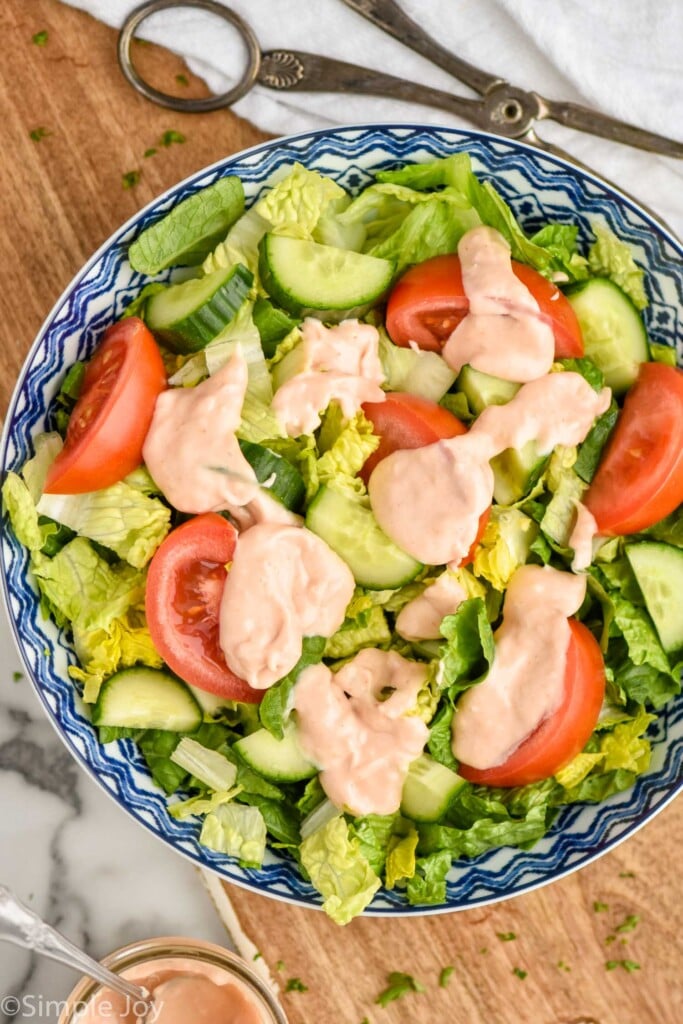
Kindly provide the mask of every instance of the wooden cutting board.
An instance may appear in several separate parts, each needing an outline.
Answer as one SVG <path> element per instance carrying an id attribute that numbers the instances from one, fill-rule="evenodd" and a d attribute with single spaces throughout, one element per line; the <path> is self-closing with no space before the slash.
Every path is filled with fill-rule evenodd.
<path id="1" fill-rule="evenodd" d="M 285 988 L 288 978 L 299 978 L 309 989 L 282 994 L 292 1024 L 361 1024 L 365 1016 L 374 1024 L 518 1024 L 679 1024 L 683 1019 L 682 967 L 683 893 L 678 865 L 683 844 L 683 801 L 676 802 L 626 844 L 578 874 L 509 903 L 462 913 L 402 920 L 358 919 L 342 930 L 316 912 L 275 902 L 211 879 L 210 885 L 221 913 L 248 959 L 258 947 L 261 965 Z M 3 145 L 0 154 L 0 414 L 4 415 L 16 376 L 42 320 L 71 278 L 108 235 L 150 199 L 195 170 L 267 137 L 228 111 L 199 116 L 179 115 L 152 105 L 135 94 L 119 74 L 115 54 L 116 33 L 55 0 L 1 0 L 0 17 L 3 59 L 0 63 L 0 108 L 3 120 Z M 160 86 L 202 95 L 203 87 L 174 56 L 152 47 L 139 46 L 136 55 Z M 411 993 L 384 1009 L 374 1003 L 392 970 L 410 973 L 425 986 L 425 993 Z M 633 960 L 640 970 L 605 969 L 609 960 Z M 447 989 L 437 985 L 442 967 L 454 966 Z M 641 918 L 630 932 L 613 931 L 631 915 Z M 170 130 L 186 137 L 166 147 L 161 140 Z M 139 171 L 138 183 L 124 189 L 124 175 Z M 46 30 L 47 38 L 43 46 L 31 40 Z M 498 936 L 514 932 L 516 937 L 506 941 Z"/>

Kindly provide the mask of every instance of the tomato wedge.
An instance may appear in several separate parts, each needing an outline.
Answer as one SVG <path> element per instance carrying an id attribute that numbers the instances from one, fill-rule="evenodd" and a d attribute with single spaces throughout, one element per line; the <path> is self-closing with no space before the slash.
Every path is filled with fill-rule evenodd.
<path id="1" fill-rule="evenodd" d="M 97 490 L 116 483 L 141 464 L 143 444 L 152 419 L 156 399 L 167 383 L 165 368 L 154 337 L 139 318 L 129 317 L 109 327 L 86 369 L 80 394 L 69 420 L 64 446 L 48 471 L 45 488 L 48 493 L 72 494 Z"/>
<path id="2" fill-rule="evenodd" d="M 455 253 L 435 257 L 411 268 L 398 280 L 391 293 L 387 304 L 386 322 L 388 333 L 395 344 L 406 347 L 412 341 L 422 349 L 439 351 L 469 310 L 469 301 L 464 291 L 460 259 Z M 583 340 L 577 318 L 570 303 L 557 286 L 529 266 L 513 260 L 512 267 L 516 276 L 529 290 L 538 303 L 541 317 L 552 326 L 555 342 L 555 356 L 559 358 L 580 357 L 584 352 Z"/>
<path id="3" fill-rule="evenodd" d="M 559 708 L 539 724 L 535 731 L 517 747 L 504 763 L 488 769 L 476 769 L 461 763 L 458 769 L 459 774 L 472 783 L 504 787 L 524 785 L 550 777 L 582 750 L 595 728 L 604 699 L 605 677 L 603 657 L 598 643 L 588 628 L 577 620 L 569 618 L 571 637 L 568 649 L 564 681 L 564 698 Z"/>
<path id="4" fill-rule="evenodd" d="M 655 362 L 642 364 L 637 380 L 626 396 L 623 408 L 592 482 L 583 500 L 595 519 L 600 534 L 619 535 L 635 533 L 652 525 L 676 509 L 683 500 L 683 370 Z"/>
<path id="5" fill-rule="evenodd" d="M 375 431 L 381 438 L 379 446 L 366 461 L 359 474 L 366 484 L 376 464 L 396 450 L 417 448 L 466 433 L 467 428 L 455 416 L 442 406 L 416 395 L 400 392 L 388 392 L 384 402 L 363 404 L 362 408 L 365 415 L 373 424 Z M 461 565 L 467 565 L 473 560 L 475 550 L 481 539 L 490 515 L 489 508 L 481 516 L 476 538 Z"/>
<path id="6" fill-rule="evenodd" d="M 153 556 L 148 572 L 145 607 L 148 624 L 154 645 L 171 670 L 187 683 L 230 700 L 257 703 L 263 698 L 263 691 L 254 690 L 228 668 L 219 643 L 219 611 L 226 575 L 226 565 L 233 557 L 237 536 L 234 526 L 217 513 L 207 513 L 192 518 L 168 534 Z"/>
<path id="7" fill-rule="evenodd" d="M 467 432 L 464 424 L 445 408 L 424 398 L 405 392 L 388 392 L 384 402 L 362 404 L 363 412 L 373 424 L 375 433 L 381 437 L 379 446 L 366 461 L 359 474 L 366 483 L 376 465 L 395 450 L 417 448 Z"/>

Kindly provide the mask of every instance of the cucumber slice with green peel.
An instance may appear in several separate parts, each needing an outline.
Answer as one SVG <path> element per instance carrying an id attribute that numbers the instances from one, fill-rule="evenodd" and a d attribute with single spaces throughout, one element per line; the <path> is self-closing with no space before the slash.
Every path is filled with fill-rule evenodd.
<path id="1" fill-rule="evenodd" d="M 201 350 L 230 323 L 249 294 L 253 281 L 253 274 L 241 263 L 228 268 L 222 268 L 201 278 L 196 278 L 173 285 L 150 297 L 146 310 L 147 326 L 176 352 L 186 354 Z"/>
<path id="2" fill-rule="evenodd" d="M 272 358 L 279 342 L 300 323 L 300 319 L 292 317 L 283 310 L 276 307 L 265 297 L 259 296 L 255 302 L 252 315 L 254 323 L 259 333 L 264 354 L 266 358 Z"/>
<path id="3" fill-rule="evenodd" d="M 444 815 L 457 791 L 465 784 L 465 780 L 450 769 L 436 761 L 429 754 L 422 754 L 411 764 L 403 786 L 401 805 L 401 813 L 417 822 L 435 822 Z"/>
<path id="4" fill-rule="evenodd" d="M 490 464 L 494 474 L 494 499 L 497 504 L 504 505 L 514 504 L 529 492 L 540 476 L 548 461 L 548 456 L 539 456 L 537 443 L 531 440 L 520 449 L 508 449 L 491 459 Z"/>
<path id="5" fill-rule="evenodd" d="M 479 371 L 469 365 L 465 365 L 460 372 L 457 381 L 457 389 L 465 394 L 470 408 L 475 415 L 479 415 L 487 406 L 505 404 L 510 401 L 519 390 L 520 384 L 508 381 Z"/>
<path id="6" fill-rule="evenodd" d="M 181 265 L 187 266 L 200 264 L 224 238 L 233 223 L 240 217 L 244 210 L 244 191 L 242 183 L 235 175 L 221 179 L 177 204 L 170 212 L 144 230 L 130 246 L 128 255 L 131 266 L 137 271 L 150 275 L 156 274 L 164 268 Z"/>
<path id="7" fill-rule="evenodd" d="M 201 708 L 189 689 L 181 680 L 166 671 L 142 667 L 133 667 L 118 672 L 103 683 L 97 700 L 92 709 L 92 723 L 98 726 L 112 726 L 142 729 L 155 729 L 178 732 L 192 732 L 201 724 L 203 716 Z"/>
<path id="8" fill-rule="evenodd" d="M 233 747 L 247 765 L 269 780 L 275 782 L 295 782 L 310 778 L 316 774 L 318 770 L 303 754 L 298 740 L 296 727 L 290 722 L 285 728 L 283 739 L 277 739 L 266 728 L 260 729 L 237 741 Z"/>
<path id="9" fill-rule="evenodd" d="M 653 621 L 663 648 L 669 654 L 683 649 L 683 550 L 661 542 L 642 542 L 626 545 L 625 552 L 643 596 L 647 609 Z"/>
<path id="10" fill-rule="evenodd" d="M 319 489 L 306 514 L 306 526 L 320 537 L 344 560 L 351 570 L 357 583 L 370 589 L 395 589 L 414 579 L 421 570 L 423 566 L 395 544 L 382 530 L 371 510 L 354 499 L 324 486 Z"/>
<path id="11" fill-rule="evenodd" d="M 647 334 L 642 317 L 630 298 L 611 280 L 604 278 L 596 278 L 578 283 L 568 287 L 565 293 L 578 319 L 584 342 L 585 355 L 591 358 L 604 375 L 605 383 L 618 395 L 624 393 L 634 382 L 638 374 L 640 364 L 649 360 L 649 352 Z"/>
<path id="12" fill-rule="evenodd" d="M 384 296 L 392 281 L 395 265 L 392 261 L 318 243 L 269 233 L 262 239 L 259 249 L 259 272 L 265 289 L 275 302 L 298 317 L 315 316 L 328 322 L 338 322 L 344 319 L 361 316 Z"/>
<path id="13" fill-rule="evenodd" d="M 306 493 L 306 488 L 303 478 L 297 469 L 284 458 L 262 445 L 240 439 L 238 442 L 242 453 L 253 469 L 259 483 L 266 486 L 267 491 L 289 510 L 296 511 L 301 507 Z"/>

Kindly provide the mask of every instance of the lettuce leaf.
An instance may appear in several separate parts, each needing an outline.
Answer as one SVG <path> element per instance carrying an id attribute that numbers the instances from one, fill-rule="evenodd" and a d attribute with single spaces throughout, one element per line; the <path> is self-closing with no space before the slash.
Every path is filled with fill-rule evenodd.
<path id="1" fill-rule="evenodd" d="M 532 544 L 538 535 L 538 527 L 531 519 L 517 508 L 509 507 L 493 506 L 489 520 L 475 554 L 473 569 L 475 576 L 485 578 L 497 591 L 504 591 L 515 571 L 527 562 Z"/>
<path id="2" fill-rule="evenodd" d="M 377 876 L 382 876 L 387 856 L 390 842 L 400 823 L 400 816 L 398 812 L 392 815 L 385 816 L 373 814 L 354 819 L 350 825 L 350 830 L 359 843 L 359 850 Z"/>
<path id="3" fill-rule="evenodd" d="M 479 217 L 471 210 L 463 210 L 440 198 L 441 193 L 429 202 L 414 206 L 403 220 L 399 227 L 387 238 L 375 244 L 367 250 L 370 255 L 394 261 L 396 278 L 409 267 L 438 255 L 455 252 L 458 244 L 465 232 L 479 223 Z"/>
<path id="4" fill-rule="evenodd" d="M 408 880 L 406 890 L 408 901 L 411 905 L 418 905 L 422 904 L 431 905 L 444 903 L 446 899 L 446 878 L 452 862 L 450 851 L 442 850 L 416 859 L 414 875 Z"/>
<path id="5" fill-rule="evenodd" d="M 359 839 L 350 836 L 346 820 L 340 815 L 304 840 L 300 848 L 301 861 L 314 886 L 324 899 L 323 910 L 338 924 L 343 925 L 362 912 L 371 901 L 380 884 L 380 880 L 360 851 Z"/>
<path id="6" fill-rule="evenodd" d="M 263 815 L 258 807 L 230 802 L 220 805 L 204 819 L 199 839 L 201 844 L 217 852 L 238 858 L 240 866 L 258 868 L 262 865 L 266 846 L 266 826 Z"/>
<path id="7" fill-rule="evenodd" d="M 83 698 L 86 703 L 95 703 L 102 682 L 118 670 L 140 664 L 155 668 L 162 668 L 163 662 L 154 645 L 142 612 L 133 606 L 123 615 L 115 619 L 105 627 L 90 629 L 84 628 L 77 623 L 71 625 L 78 664 L 70 665 L 68 670 L 70 677 L 83 684 Z"/>
<path id="8" fill-rule="evenodd" d="M 390 839 L 385 865 L 385 884 L 388 889 L 394 888 L 398 882 L 405 881 L 413 877 L 416 869 L 416 852 L 419 836 L 416 828 L 411 823 L 406 834 L 402 836 L 395 835 Z"/>
<path id="9" fill-rule="evenodd" d="M 380 439 L 374 432 L 373 425 L 360 410 L 352 420 L 345 420 L 339 405 L 335 402 L 327 409 L 321 429 L 318 445 L 323 454 L 317 459 L 315 471 L 318 485 L 329 484 L 336 490 L 354 497 L 366 495 L 365 483 L 356 475 L 367 459 L 379 447 Z"/>
<path id="10" fill-rule="evenodd" d="M 438 678 L 440 685 L 451 689 L 451 693 L 466 689 L 484 677 L 493 661 L 494 653 L 494 641 L 484 602 L 481 598 L 472 598 L 463 602 L 454 614 L 444 617 L 441 626 L 441 632 L 448 642 L 439 661 Z"/>
<path id="11" fill-rule="evenodd" d="M 644 270 L 638 267 L 628 244 L 620 240 L 605 223 L 596 221 L 591 224 L 596 240 L 589 250 L 588 260 L 590 269 L 593 275 L 610 279 L 629 297 L 637 309 L 641 310 L 647 307 L 648 301 L 644 288 Z"/>
<path id="12" fill-rule="evenodd" d="M 297 663 L 285 677 L 267 690 L 259 706 L 260 723 L 278 739 L 282 739 L 284 735 L 284 726 L 291 712 L 291 693 L 300 673 L 306 668 L 321 661 L 326 642 L 325 637 L 304 637 L 302 641 L 302 653 Z"/>
<path id="13" fill-rule="evenodd" d="M 81 537 L 87 538 L 111 550 L 135 568 L 141 568 L 147 564 L 170 528 L 170 509 L 159 500 L 148 496 L 121 480 L 112 486 L 96 491 L 79 494 L 42 494 L 37 506 L 38 512 L 72 529 Z"/>
<path id="14" fill-rule="evenodd" d="M 388 647 L 391 640 L 391 633 L 383 609 L 378 606 L 371 606 L 353 618 L 346 618 L 339 630 L 326 640 L 324 652 L 324 657 L 336 659 L 349 658 L 365 647 Z"/>

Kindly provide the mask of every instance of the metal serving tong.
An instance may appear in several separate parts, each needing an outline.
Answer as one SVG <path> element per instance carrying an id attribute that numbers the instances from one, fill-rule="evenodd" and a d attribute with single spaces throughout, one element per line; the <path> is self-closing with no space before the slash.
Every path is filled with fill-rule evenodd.
<path id="1" fill-rule="evenodd" d="M 205 112 L 229 106 L 243 96 L 257 83 L 279 91 L 338 92 L 380 95 L 443 109 L 470 121 L 478 128 L 508 138 L 519 139 L 577 163 L 575 158 L 537 136 L 534 125 L 537 120 L 552 119 L 566 126 L 618 142 L 671 157 L 683 158 L 683 144 L 574 103 L 549 100 L 532 91 L 520 89 L 452 54 L 431 37 L 392 0 L 342 0 L 352 9 L 480 94 L 482 99 L 467 98 L 357 65 L 298 50 L 270 50 L 262 52 L 253 30 L 239 15 L 215 0 L 149 0 L 131 13 L 121 29 L 118 47 L 119 62 L 126 78 L 143 95 L 161 105 L 181 112 Z M 238 84 L 223 94 L 202 99 L 187 99 L 165 93 L 149 85 L 134 68 L 130 50 L 135 31 L 146 18 L 159 11 L 174 7 L 197 7 L 222 17 L 238 30 L 247 49 L 247 67 Z"/>

